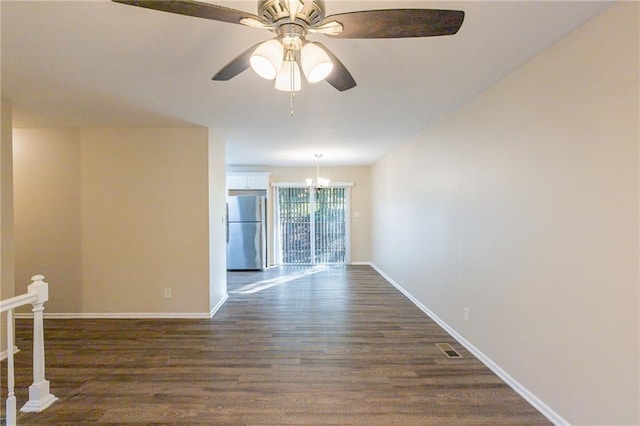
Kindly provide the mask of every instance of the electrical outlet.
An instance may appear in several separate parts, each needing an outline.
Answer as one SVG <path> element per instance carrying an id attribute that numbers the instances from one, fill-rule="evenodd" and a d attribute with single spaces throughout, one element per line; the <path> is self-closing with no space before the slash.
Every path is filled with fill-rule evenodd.
<path id="1" fill-rule="evenodd" d="M 164 297 L 167 298 L 172 298 L 172 289 L 170 288 L 164 288 Z"/>
<path id="2" fill-rule="evenodd" d="M 469 320 L 469 308 L 465 307 L 463 309 L 463 316 L 464 320 L 468 322 Z"/>

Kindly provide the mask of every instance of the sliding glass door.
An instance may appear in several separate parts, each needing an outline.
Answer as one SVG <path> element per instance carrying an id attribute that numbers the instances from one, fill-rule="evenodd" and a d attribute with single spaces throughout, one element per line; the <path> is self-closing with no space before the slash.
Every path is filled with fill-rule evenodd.
<path id="1" fill-rule="evenodd" d="M 277 231 L 276 241 L 281 264 L 343 264 L 348 262 L 349 252 L 349 187 L 333 187 L 316 190 L 303 187 L 277 187 L 276 211 Z"/>
<path id="2" fill-rule="evenodd" d="M 278 250 L 281 264 L 312 264 L 311 237 L 311 225 L 310 192 L 308 188 L 279 187 L 277 191 L 276 216 L 277 223 L 277 240 L 280 244 Z"/>

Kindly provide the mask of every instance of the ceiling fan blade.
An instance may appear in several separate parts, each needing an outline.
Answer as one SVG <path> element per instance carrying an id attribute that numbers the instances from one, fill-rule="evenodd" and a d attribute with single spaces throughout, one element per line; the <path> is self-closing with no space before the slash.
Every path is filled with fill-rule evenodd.
<path id="1" fill-rule="evenodd" d="M 401 38 L 439 36 L 455 34 L 461 26 L 465 15 L 463 11 L 453 10 L 425 9 L 389 9 L 387 10 L 378 10 L 360 11 L 327 16 L 323 22 L 336 21 L 340 22 L 344 28 L 342 32 L 336 35 L 327 34 L 331 37 L 342 38 Z"/>
<path id="2" fill-rule="evenodd" d="M 313 42 L 328 54 L 333 64 L 333 70 L 325 80 L 336 89 L 342 92 L 350 89 L 356 86 L 357 84 L 351 74 L 338 58 L 324 45 L 318 42 Z"/>
<path id="3" fill-rule="evenodd" d="M 253 53 L 262 42 L 259 42 L 246 50 L 227 64 L 215 74 L 212 78 L 212 80 L 221 81 L 225 81 L 229 80 L 237 75 L 241 73 L 250 67 L 250 58 Z"/>
<path id="4" fill-rule="evenodd" d="M 192 0 L 112 0 L 117 3 L 135 6 L 172 13 L 237 24 L 243 19 L 250 18 L 261 21 L 259 17 L 253 14 L 243 11 L 213 4 Z"/>

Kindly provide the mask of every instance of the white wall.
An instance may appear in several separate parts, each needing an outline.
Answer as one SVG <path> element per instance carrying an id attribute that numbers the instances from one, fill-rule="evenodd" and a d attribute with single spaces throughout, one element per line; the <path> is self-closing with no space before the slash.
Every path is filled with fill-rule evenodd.
<path id="1" fill-rule="evenodd" d="M 548 411 L 573 424 L 640 424 L 639 407 L 639 220 L 639 94 L 638 3 L 620 1 L 451 114 L 396 149 L 372 167 L 373 259 L 378 267 L 545 404 Z M 463 307 L 470 308 L 470 322 L 463 321 Z"/>

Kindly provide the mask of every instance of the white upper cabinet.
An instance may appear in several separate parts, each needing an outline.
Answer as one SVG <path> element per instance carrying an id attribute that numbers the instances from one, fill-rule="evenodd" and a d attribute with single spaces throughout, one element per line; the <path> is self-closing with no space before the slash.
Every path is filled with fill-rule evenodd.
<path id="1" fill-rule="evenodd" d="M 230 190 L 268 189 L 269 181 L 269 173 L 227 173 L 226 177 L 227 189 Z"/>

